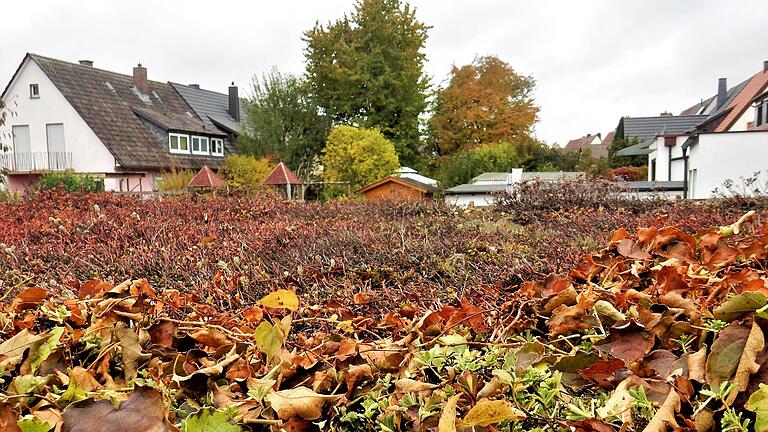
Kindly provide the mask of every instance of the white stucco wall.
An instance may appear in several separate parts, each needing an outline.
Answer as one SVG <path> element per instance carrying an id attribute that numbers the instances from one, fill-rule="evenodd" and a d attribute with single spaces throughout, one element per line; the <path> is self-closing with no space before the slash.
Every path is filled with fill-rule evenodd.
<path id="1" fill-rule="evenodd" d="M 655 181 L 680 181 L 684 180 L 684 163 L 682 159 L 682 146 L 688 137 L 686 136 L 678 136 L 675 140 L 675 146 L 671 147 L 665 146 L 665 137 L 657 137 L 655 143 L 651 145 L 652 153 L 649 154 L 648 167 L 649 165 L 648 181 L 653 181 L 652 177 L 652 172 L 650 168 L 652 160 L 656 159 L 656 176 Z"/>
<path id="2" fill-rule="evenodd" d="M 0 132 L 0 142 L 12 149 L 13 145 L 11 134 L 12 125 L 29 125 L 31 152 L 47 152 L 46 124 L 60 123 L 64 125 L 65 151 L 72 154 L 72 168 L 77 172 L 99 174 L 115 172 L 115 159 L 95 134 L 35 62 L 31 59 L 27 59 L 9 88 L 4 99 L 9 114 L 6 120 L 6 124 Z M 40 97 L 36 99 L 30 99 L 29 84 L 38 84 Z"/>
<path id="3" fill-rule="evenodd" d="M 734 123 L 729 129 L 728 131 L 733 132 L 744 131 L 748 130 L 748 123 L 755 121 L 756 112 L 755 108 L 750 105 L 738 119 Z"/>
<path id="4" fill-rule="evenodd" d="M 748 132 L 713 133 L 700 135 L 697 144 L 691 147 L 689 153 L 689 178 L 695 169 L 695 178 L 689 180 L 690 198 L 701 199 L 714 197 L 712 191 L 723 184 L 727 180 L 732 180 L 738 183 L 740 179 L 752 176 L 756 171 L 762 171 L 764 175 L 768 173 L 768 131 L 752 131 Z"/>
<path id="5" fill-rule="evenodd" d="M 488 194 L 466 194 L 454 195 L 450 194 L 445 196 L 445 200 L 446 204 L 456 206 L 462 208 L 466 208 L 472 205 L 475 207 L 487 207 L 495 205 L 496 196 Z"/>

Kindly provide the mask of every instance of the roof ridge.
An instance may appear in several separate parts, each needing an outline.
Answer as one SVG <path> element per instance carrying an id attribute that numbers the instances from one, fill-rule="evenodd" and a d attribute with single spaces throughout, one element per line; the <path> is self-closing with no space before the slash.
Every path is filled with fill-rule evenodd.
<path id="1" fill-rule="evenodd" d="M 169 84 L 173 86 L 181 86 L 192 90 L 199 91 L 216 94 L 217 95 L 228 97 L 228 94 L 219 92 L 217 91 L 206 89 L 199 87 L 194 87 L 189 85 L 171 81 L 168 81 L 168 85 Z"/>
<path id="2" fill-rule="evenodd" d="M 706 117 L 709 115 L 705 114 L 690 114 L 688 115 L 678 115 L 658 116 L 660 115 L 654 116 L 624 116 L 621 118 L 628 119 L 642 119 L 665 118 L 670 118 L 693 117 Z"/>
<path id="3" fill-rule="evenodd" d="M 92 66 L 86 66 L 79 63 L 69 61 L 41 55 L 32 53 L 28 53 L 29 56 L 34 59 L 37 58 L 45 60 L 58 62 L 82 68 L 87 68 L 87 70 L 95 70 L 119 76 L 133 80 L 133 76 L 129 74 L 126 74 L 110 70 Z M 170 82 L 166 81 L 149 80 L 148 78 L 147 82 L 152 83 L 170 85 Z"/>

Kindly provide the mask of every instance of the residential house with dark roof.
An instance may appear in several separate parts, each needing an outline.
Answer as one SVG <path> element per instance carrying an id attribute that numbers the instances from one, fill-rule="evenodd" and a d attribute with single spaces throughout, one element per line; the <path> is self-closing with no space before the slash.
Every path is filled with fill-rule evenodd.
<path id="1" fill-rule="evenodd" d="M 597 158 L 606 158 L 608 155 L 608 149 L 610 145 L 610 142 L 606 143 L 602 138 L 600 133 L 594 134 L 588 134 L 580 138 L 570 140 L 563 149 L 563 151 L 568 153 L 577 152 L 581 153 L 584 152 L 589 152 L 592 157 Z M 612 140 L 612 132 L 611 135 L 611 142 Z"/>
<path id="2" fill-rule="evenodd" d="M 682 182 L 685 197 L 698 199 L 713 197 L 715 189 L 721 188 L 725 182 L 747 178 L 760 170 L 768 176 L 768 130 L 764 126 L 767 121 L 768 96 L 768 60 L 757 73 L 729 89 L 726 78 L 719 78 L 717 86 L 717 93 L 682 111 L 680 115 L 665 114 L 654 117 L 625 117 L 620 120 L 625 138 L 638 138 L 640 143 L 617 152 L 617 156 L 648 154 L 649 171 L 648 180 Z"/>
<path id="3" fill-rule="evenodd" d="M 13 190 L 21 190 L 33 183 L 45 172 L 69 170 L 103 178 L 106 191 L 151 191 L 163 173 L 174 168 L 197 170 L 206 165 L 214 169 L 220 167 L 226 154 L 233 152 L 234 138 L 239 130 L 237 112 L 228 111 L 232 107 L 240 108 L 236 87 L 234 93 L 235 104 L 229 103 L 230 95 L 215 95 L 201 90 L 148 79 L 148 69 L 139 63 L 129 75 L 96 68 L 91 60 L 73 63 L 28 53 L 1 95 L 8 113 L 5 131 L 0 131 L 0 143 L 8 150 L 0 154 L 0 168 L 7 172 L 8 187 Z M 227 111 L 220 110 L 224 99 Z"/>

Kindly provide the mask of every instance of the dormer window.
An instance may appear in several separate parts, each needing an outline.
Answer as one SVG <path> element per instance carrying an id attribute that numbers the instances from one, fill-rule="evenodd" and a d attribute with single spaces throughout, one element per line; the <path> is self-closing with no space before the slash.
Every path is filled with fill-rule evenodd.
<path id="1" fill-rule="evenodd" d="M 196 136 L 192 136 L 191 140 L 192 146 L 192 153 L 198 155 L 209 155 L 209 141 L 207 137 Z"/>
<path id="2" fill-rule="evenodd" d="M 30 98 L 32 99 L 36 99 L 40 97 L 39 90 L 39 85 L 37 84 L 30 84 Z"/>
<path id="3" fill-rule="evenodd" d="M 184 134 L 170 133 L 169 136 L 169 150 L 171 153 L 184 154 L 190 154 L 189 143 L 189 136 Z"/>

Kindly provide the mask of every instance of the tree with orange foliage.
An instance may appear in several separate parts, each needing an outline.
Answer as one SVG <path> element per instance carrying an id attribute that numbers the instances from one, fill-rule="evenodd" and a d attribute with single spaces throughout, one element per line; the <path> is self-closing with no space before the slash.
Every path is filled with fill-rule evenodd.
<path id="1" fill-rule="evenodd" d="M 532 77 L 519 74 L 507 63 L 494 56 L 483 56 L 475 59 L 472 64 L 452 68 L 449 85 L 437 91 L 432 117 L 430 121 L 432 148 L 438 156 L 445 156 L 482 145 L 503 142 L 516 142 L 518 137 L 527 136 L 536 120 L 539 109 L 534 103 L 532 93 L 536 84 Z"/>

